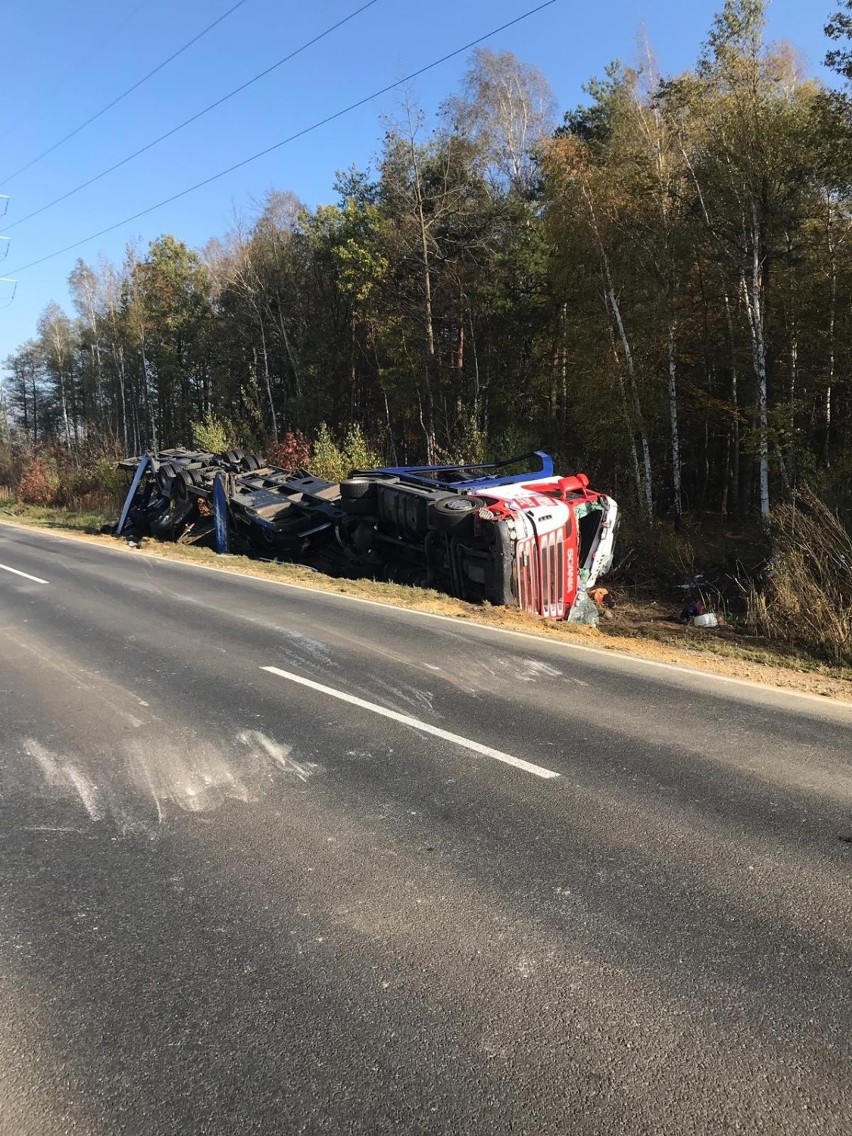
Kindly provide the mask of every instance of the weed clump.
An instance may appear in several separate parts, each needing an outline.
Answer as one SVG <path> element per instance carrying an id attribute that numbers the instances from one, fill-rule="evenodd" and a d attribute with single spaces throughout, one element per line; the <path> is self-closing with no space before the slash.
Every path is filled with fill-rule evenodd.
<path id="1" fill-rule="evenodd" d="M 773 510 L 770 531 L 773 551 L 762 577 L 747 582 L 748 623 L 752 631 L 773 641 L 807 649 L 837 665 L 852 664 L 852 535 L 826 504 L 809 489 L 798 492 L 794 501 L 780 505 Z"/>
<path id="2" fill-rule="evenodd" d="M 61 483 L 59 474 L 54 463 L 40 455 L 33 455 L 23 464 L 17 487 L 17 496 L 24 503 L 30 505 L 50 506 L 55 504 Z"/>

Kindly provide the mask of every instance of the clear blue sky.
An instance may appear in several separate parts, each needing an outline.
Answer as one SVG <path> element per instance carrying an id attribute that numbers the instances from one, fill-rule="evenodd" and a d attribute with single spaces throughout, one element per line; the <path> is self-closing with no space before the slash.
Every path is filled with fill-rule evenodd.
<path id="1" fill-rule="evenodd" d="M 18 177 L 4 180 L 101 108 L 232 6 L 234 0 L 45 0 L 41 3 L 7 5 L 3 15 L 3 115 L 0 121 L 0 191 L 11 196 L 5 223 L 12 223 L 168 130 L 360 6 L 363 0 L 317 0 L 316 4 L 249 0 L 208 35 L 91 126 Z M 349 24 L 205 118 L 68 201 L 10 230 L 10 252 L 0 266 L 1 276 L 133 214 L 344 107 L 535 6 L 534 0 L 380 0 Z M 381 116 L 398 110 L 398 97 L 390 94 L 175 203 L 19 275 L 15 300 L 4 308 L 10 286 L 0 283 L 0 360 L 34 333 L 37 317 L 51 299 L 69 307 L 65 280 L 78 255 L 94 265 L 101 255 L 120 262 L 127 241 L 146 243 L 167 231 L 197 247 L 231 227 L 235 213 L 249 214 L 268 188 L 290 189 L 309 205 L 331 200 L 335 170 L 371 162 L 382 133 Z M 692 65 L 721 0 L 558 0 L 553 6 L 487 41 L 494 50 L 511 50 L 548 76 L 562 110 L 582 100 L 581 84 L 615 57 L 631 62 L 644 29 L 666 74 Z M 820 73 L 825 44 L 822 28 L 837 0 L 770 0 L 770 37 L 794 42 L 810 71 Z M 415 91 L 429 113 L 458 85 L 466 62 L 459 56 L 418 80 Z"/>

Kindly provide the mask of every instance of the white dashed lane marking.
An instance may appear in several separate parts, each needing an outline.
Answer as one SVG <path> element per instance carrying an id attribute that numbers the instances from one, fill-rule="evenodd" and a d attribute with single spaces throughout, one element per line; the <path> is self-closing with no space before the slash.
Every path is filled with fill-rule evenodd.
<path id="1" fill-rule="evenodd" d="M 0 564 L 0 569 L 40 584 L 48 584 L 48 581 L 19 570 L 4 564 Z"/>
<path id="2" fill-rule="evenodd" d="M 559 778 L 559 773 L 516 757 L 494 748 L 445 730 L 416 718 L 395 711 L 273 666 L 265 666 L 260 669 L 292 682 L 306 687 L 454 744 L 479 754 L 507 764 L 544 779 Z"/>

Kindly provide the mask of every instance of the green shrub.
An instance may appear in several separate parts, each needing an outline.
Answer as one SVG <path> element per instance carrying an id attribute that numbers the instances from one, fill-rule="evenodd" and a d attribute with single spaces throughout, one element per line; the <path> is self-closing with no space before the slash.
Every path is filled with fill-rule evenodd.
<path id="1" fill-rule="evenodd" d="M 350 425 L 341 443 L 336 441 L 326 423 L 322 423 L 319 428 L 311 450 L 310 470 L 317 476 L 332 482 L 339 482 L 348 476 L 352 470 L 372 468 L 382 464 L 381 456 L 372 449 L 364 437 L 361 427 L 357 424 Z"/>
<path id="2" fill-rule="evenodd" d="M 370 447 L 363 435 L 361 426 L 356 423 L 349 426 L 343 441 L 342 452 L 347 476 L 352 470 L 373 468 L 382 465 L 382 457 Z"/>
<path id="3" fill-rule="evenodd" d="M 344 478 L 347 472 L 342 451 L 332 436 L 327 424 L 323 422 L 320 426 L 311 448 L 310 471 L 317 476 L 332 482 L 338 482 Z"/>
<path id="4" fill-rule="evenodd" d="M 127 479 L 112 460 L 102 458 L 77 467 L 70 467 L 59 471 L 54 503 L 72 509 L 113 509 L 119 506 L 127 492 Z"/>
<path id="5" fill-rule="evenodd" d="M 231 448 L 236 444 L 237 431 L 235 425 L 228 418 L 220 417 L 209 411 L 200 421 L 194 421 L 191 425 L 192 429 L 193 443 L 199 450 L 215 454 Z"/>

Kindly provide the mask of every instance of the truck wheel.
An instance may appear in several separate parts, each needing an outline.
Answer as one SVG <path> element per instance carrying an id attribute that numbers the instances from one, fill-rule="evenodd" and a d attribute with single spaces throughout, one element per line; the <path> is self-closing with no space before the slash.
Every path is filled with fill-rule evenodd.
<path id="1" fill-rule="evenodd" d="M 166 497 L 170 496 L 171 485 L 176 473 L 175 467 L 170 463 L 164 463 L 158 469 L 156 475 L 157 486 L 162 496 Z"/>
<path id="2" fill-rule="evenodd" d="M 260 463 L 256 455 L 245 454 L 241 459 L 240 464 L 242 470 L 248 472 L 254 471 L 260 468 Z"/>
<path id="3" fill-rule="evenodd" d="M 184 469 L 177 469 L 171 484 L 170 493 L 171 498 L 178 502 L 184 502 L 188 499 L 189 493 L 188 494 L 189 486 L 193 484 L 193 480 L 190 472 Z"/>
<path id="4" fill-rule="evenodd" d="M 452 530 L 472 516 L 480 507 L 480 502 L 470 497 L 462 496 L 452 496 L 440 499 L 432 504 L 429 511 L 428 522 L 431 528 L 438 531 L 447 532 Z"/>
<path id="5" fill-rule="evenodd" d="M 375 498 L 377 494 L 377 482 L 368 478 L 355 477 L 344 480 L 340 482 L 341 499 L 351 501 Z"/>

